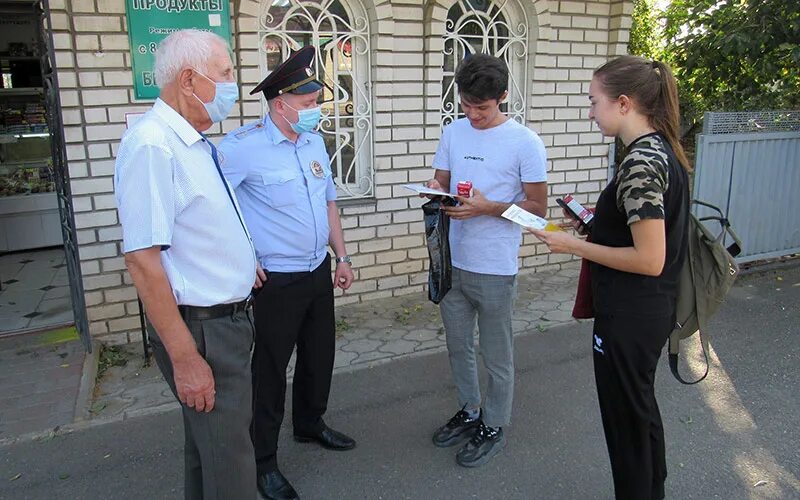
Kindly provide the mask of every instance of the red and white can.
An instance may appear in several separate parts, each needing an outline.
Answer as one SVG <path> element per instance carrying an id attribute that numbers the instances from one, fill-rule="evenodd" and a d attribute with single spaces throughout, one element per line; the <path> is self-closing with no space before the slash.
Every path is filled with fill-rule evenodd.
<path id="1" fill-rule="evenodd" d="M 467 198 L 472 196 L 473 185 L 471 181 L 462 181 L 457 182 L 457 195 L 461 197 L 465 197 Z"/>

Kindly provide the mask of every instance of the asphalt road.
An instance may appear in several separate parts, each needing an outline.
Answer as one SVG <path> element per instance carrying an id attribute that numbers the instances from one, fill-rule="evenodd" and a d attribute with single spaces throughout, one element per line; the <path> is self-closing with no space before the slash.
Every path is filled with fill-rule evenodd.
<path id="1" fill-rule="evenodd" d="M 483 469 L 465 470 L 454 462 L 455 449 L 437 449 L 430 442 L 430 433 L 457 409 L 445 352 L 405 359 L 335 376 L 327 423 L 356 437 L 360 444 L 351 452 L 332 452 L 290 440 L 291 429 L 284 429 L 279 457 L 282 469 L 304 499 L 602 499 L 614 496 L 593 381 L 589 323 L 521 336 L 516 343 L 517 363 L 516 396 L 513 425 L 507 429 L 508 447 Z M 792 266 L 742 277 L 710 329 L 714 337 L 711 376 L 698 386 L 684 387 L 671 378 L 665 357 L 660 365 L 657 391 L 665 425 L 668 464 L 667 499 L 703 499 L 800 498 L 800 450 L 798 376 L 800 369 L 800 263 Z M 0 447 L 0 499 L 182 498 L 182 432 L 177 411 L 94 427 L 51 438 Z M 698 371 L 696 346 L 691 346 L 687 374 Z"/>

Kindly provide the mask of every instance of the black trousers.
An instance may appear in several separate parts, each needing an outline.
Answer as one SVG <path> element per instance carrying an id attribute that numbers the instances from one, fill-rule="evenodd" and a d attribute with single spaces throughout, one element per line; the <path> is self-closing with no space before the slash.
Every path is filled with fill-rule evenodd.
<path id="1" fill-rule="evenodd" d="M 329 396 L 335 351 L 335 329 L 333 284 L 331 278 L 331 259 L 328 255 L 321 265 L 312 272 L 284 273 L 270 272 L 268 281 L 258 293 L 254 305 L 256 338 L 252 365 L 254 406 L 252 432 L 258 475 L 277 469 L 277 448 L 279 432 L 284 416 L 287 368 L 293 349 L 297 347 L 292 399 L 292 420 L 295 433 L 310 434 L 321 430 Z"/>
<path id="2" fill-rule="evenodd" d="M 660 354 L 674 325 L 674 314 L 658 316 L 628 315 L 605 315 L 595 317 L 593 343 L 595 379 L 605 436 L 611 463 L 616 499 L 621 500 L 659 500 L 664 498 L 664 484 L 667 474 L 663 426 L 654 391 L 655 373 Z"/>

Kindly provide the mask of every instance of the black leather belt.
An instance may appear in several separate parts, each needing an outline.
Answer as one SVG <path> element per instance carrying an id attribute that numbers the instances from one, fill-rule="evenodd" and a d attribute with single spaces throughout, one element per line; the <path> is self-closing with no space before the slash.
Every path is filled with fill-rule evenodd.
<path id="1" fill-rule="evenodd" d="M 237 313 L 245 311 L 251 307 L 252 303 L 252 296 L 242 301 L 234 303 L 222 304 L 204 307 L 200 306 L 191 306 L 183 305 L 177 306 L 182 317 L 185 321 L 192 320 L 206 320 L 218 318 L 224 316 L 231 316 Z"/>

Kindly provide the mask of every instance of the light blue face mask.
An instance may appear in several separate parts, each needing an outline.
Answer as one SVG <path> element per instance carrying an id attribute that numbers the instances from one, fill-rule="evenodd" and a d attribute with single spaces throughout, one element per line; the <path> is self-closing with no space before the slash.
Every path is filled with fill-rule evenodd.
<path id="1" fill-rule="evenodd" d="M 205 103 L 194 94 L 192 95 L 202 103 L 213 123 L 217 123 L 222 121 L 227 118 L 239 97 L 239 92 L 238 85 L 234 82 L 216 82 L 207 76 L 195 69 L 196 72 L 210 81 L 215 84 L 215 96 L 211 102 Z"/>
<path id="2" fill-rule="evenodd" d="M 284 100 L 283 103 L 288 107 L 294 110 L 298 113 L 298 123 L 293 123 L 291 122 L 283 116 L 284 120 L 286 120 L 294 131 L 298 134 L 311 131 L 315 129 L 319 123 L 321 116 L 321 107 L 318 106 L 310 109 L 298 110 L 294 108 Z"/>

